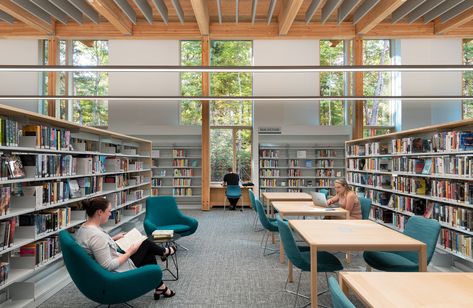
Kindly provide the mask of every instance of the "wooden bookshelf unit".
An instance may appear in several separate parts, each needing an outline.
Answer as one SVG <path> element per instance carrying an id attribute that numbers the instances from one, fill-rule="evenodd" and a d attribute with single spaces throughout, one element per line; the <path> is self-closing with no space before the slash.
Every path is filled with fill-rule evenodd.
<path id="1" fill-rule="evenodd" d="M 81 201 L 96 197 L 105 197 L 112 203 L 112 214 L 104 229 L 109 232 L 115 232 L 126 223 L 145 213 L 145 202 L 151 191 L 151 142 L 104 130 L 83 126 L 9 106 L 0 105 L 0 238 L 4 240 L 0 245 L 1 265 L 4 279 L 0 284 L 0 293 L 3 300 L 2 307 L 26 307 L 39 305 L 46 295 L 64 286 L 70 279 L 61 261 L 62 257 L 57 234 L 62 230 L 73 231 L 86 220 L 85 212 L 81 208 Z"/>
<path id="2" fill-rule="evenodd" d="M 344 149 L 343 144 L 325 145 L 306 145 L 308 146 L 286 144 L 282 145 L 270 145 L 260 144 L 259 151 L 259 183 L 260 195 L 264 192 L 306 192 L 315 191 L 321 189 L 333 189 L 335 179 L 345 177 L 345 166 Z"/>
<path id="3" fill-rule="evenodd" d="M 436 125 L 373 137 L 346 142 L 346 152 L 347 180 L 356 190 L 372 200 L 371 219 L 396 230 L 402 231 L 407 220 L 414 215 L 420 215 L 438 220 L 442 227 L 437 248 L 468 261 L 473 262 L 473 132 L 473 120 L 463 120 L 440 125 Z"/>

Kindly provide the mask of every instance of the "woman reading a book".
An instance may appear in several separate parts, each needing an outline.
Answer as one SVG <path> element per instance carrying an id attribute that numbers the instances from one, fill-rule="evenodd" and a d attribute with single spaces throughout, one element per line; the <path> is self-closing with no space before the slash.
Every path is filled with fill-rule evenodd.
<path id="1" fill-rule="evenodd" d="M 350 219 L 355 219 L 357 220 L 362 219 L 361 206 L 359 200 L 357 196 L 351 189 L 345 179 L 336 179 L 335 184 L 336 196 L 333 197 L 326 201 L 328 205 L 331 205 L 337 203 L 341 206 L 340 207 L 350 212 Z"/>
<path id="2" fill-rule="evenodd" d="M 88 201 L 83 201 L 82 203 L 88 217 L 87 221 L 80 227 L 76 235 L 76 240 L 102 267 L 110 271 L 122 272 L 134 269 L 149 264 L 157 264 L 155 255 L 160 255 L 162 260 L 169 256 L 173 255 L 176 251 L 176 247 L 162 248 L 147 238 L 141 242 L 136 242 L 124 251 L 120 249 L 115 241 L 124 237 L 126 233 L 120 233 L 112 237 L 101 228 L 101 225 L 106 223 L 110 217 L 112 208 L 110 202 L 104 198 L 95 198 Z M 155 288 L 154 299 L 158 300 L 160 296 L 167 297 L 175 296 L 175 292 L 170 289 L 162 282 Z"/>

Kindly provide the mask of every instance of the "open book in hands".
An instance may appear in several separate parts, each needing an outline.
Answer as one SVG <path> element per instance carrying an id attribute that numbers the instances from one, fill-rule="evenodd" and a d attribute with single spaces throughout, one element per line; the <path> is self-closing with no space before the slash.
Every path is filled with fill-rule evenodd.
<path id="1" fill-rule="evenodd" d="M 117 245 L 123 250 L 126 251 L 134 244 L 141 244 L 145 239 L 146 241 L 147 237 L 139 232 L 136 228 L 133 228 L 133 229 L 126 233 L 123 237 L 116 241 Z"/>

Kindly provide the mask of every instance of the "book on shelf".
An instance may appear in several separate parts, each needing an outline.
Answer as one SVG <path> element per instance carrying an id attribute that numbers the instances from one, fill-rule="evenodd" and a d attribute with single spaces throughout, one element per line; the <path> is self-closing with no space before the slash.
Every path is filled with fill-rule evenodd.
<path id="1" fill-rule="evenodd" d="M 21 161 L 20 157 L 16 155 L 12 155 L 10 156 L 6 156 L 6 163 L 9 171 L 10 177 L 11 178 L 13 179 L 24 178 L 25 176 L 24 168 Z"/>
<path id="2" fill-rule="evenodd" d="M 312 160 L 306 160 L 305 163 L 305 167 L 307 168 L 311 168 L 313 167 L 313 163 Z"/>
<path id="3" fill-rule="evenodd" d="M 0 215 L 4 215 L 8 214 L 10 205 L 11 195 L 11 188 L 9 187 L 1 187 L 0 190 Z"/>
<path id="4" fill-rule="evenodd" d="M 425 163 L 423 159 L 415 159 L 414 162 L 414 172 L 417 174 L 421 174 L 423 171 Z"/>
<path id="5" fill-rule="evenodd" d="M 117 244 L 122 250 L 127 251 L 132 245 L 137 244 L 141 244 L 145 239 L 146 241 L 147 237 L 139 232 L 136 228 L 133 228 L 133 229 L 127 232 L 122 238 L 117 240 L 116 242 Z"/>
<path id="6" fill-rule="evenodd" d="M 70 196 L 71 200 L 73 198 L 77 198 L 81 197 L 81 194 L 80 187 L 77 180 L 73 179 L 69 179 L 68 182 Z"/>
<path id="7" fill-rule="evenodd" d="M 473 150 L 473 132 L 462 132 L 460 135 L 460 149 L 465 150 Z"/>
<path id="8" fill-rule="evenodd" d="M 432 163 L 432 159 L 425 159 L 424 162 L 424 166 L 421 173 L 425 175 L 429 175 L 431 173 Z"/>
<path id="9" fill-rule="evenodd" d="M 4 284 L 8 279 L 9 274 L 10 270 L 10 266 L 8 262 L 0 262 L 0 284 Z"/>
<path id="10" fill-rule="evenodd" d="M 169 239 L 173 237 L 174 233 L 174 231 L 172 230 L 156 230 L 152 232 L 152 235 L 154 239 Z"/>

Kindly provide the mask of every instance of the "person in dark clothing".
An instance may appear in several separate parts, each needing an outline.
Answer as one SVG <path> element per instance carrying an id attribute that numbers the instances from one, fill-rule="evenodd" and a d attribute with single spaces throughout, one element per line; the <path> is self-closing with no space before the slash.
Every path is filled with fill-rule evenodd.
<path id="1" fill-rule="evenodd" d="M 234 173 L 232 168 L 228 168 L 228 173 L 226 174 L 225 175 L 223 179 L 223 184 L 224 186 L 231 185 L 239 185 L 240 179 L 238 174 Z M 230 205 L 230 210 L 235 210 L 237 204 L 239 200 L 239 198 L 228 198 L 229 201 L 231 206 Z"/>

